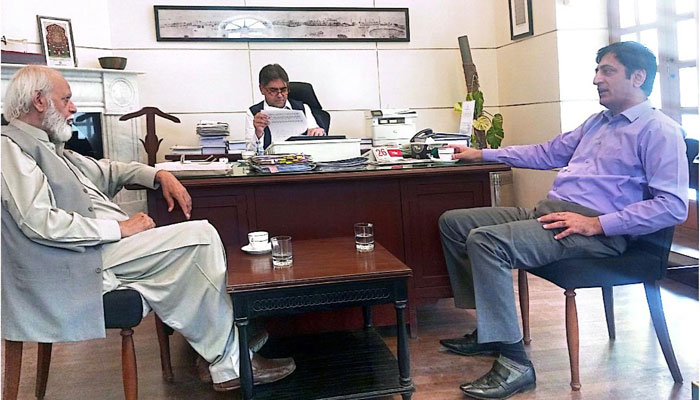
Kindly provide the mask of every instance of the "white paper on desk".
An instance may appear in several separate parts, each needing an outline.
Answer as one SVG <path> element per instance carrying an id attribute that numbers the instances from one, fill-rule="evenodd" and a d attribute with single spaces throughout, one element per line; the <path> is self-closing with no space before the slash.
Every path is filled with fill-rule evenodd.
<path id="1" fill-rule="evenodd" d="M 461 116 L 459 133 L 468 135 L 472 135 L 472 125 L 475 105 L 475 101 L 473 100 L 471 101 L 466 101 L 462 102 L 462 112 Z"/>
<path id="2" fill-rule="evenodd" d="M 279 109 L 266 109 L 261 111 L 269 117 L 269 127 L 271 134 L 272 143 L 281 142 L 292 136 L 296 136 L 307 131 L 307 122 L 303 111 L 299 110 Z"/>
<path id="3" fill-rule="evenodd" d="M 191 161 L 180 162 L 174 161 L 176 162 L 168 162 L 156 163 L 155 168 L 160 171 L 161 169 L 172 172 L 176 176 L 196 176 L 219 175 L 225 175 L 229 173 L 231 169 L 231 165 L 226 162 L 220 162 L 216 161 L 212 162 L 189 162 Z"/>

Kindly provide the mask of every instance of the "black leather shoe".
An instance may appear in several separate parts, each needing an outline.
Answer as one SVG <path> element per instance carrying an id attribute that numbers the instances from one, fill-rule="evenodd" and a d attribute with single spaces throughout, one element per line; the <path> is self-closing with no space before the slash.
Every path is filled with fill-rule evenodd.
<path id="1" fill-rule="evenodd" d="M 472 382 L 463 384 L 459 387 L 467 396 L 478 399 L 506 399 L 518 393 L 533 389 L 535 388 L 536 380 L 534 368 L 532 364 L 522 365 L 502 356 L 500 356 L 494 363 L 491 370 L 485 375 Z"/>
<path id="2" fill-rule="evenodd" d="M 477 332 L 476 330 L 470 334 L 467 334 L 460 338 L 446 339 L 439 340 L 441 344 L 450 351 L 462 355 L 468 356 L 485 354 L 496 355 L 499 353 L 499 347 L 497 343 L 478 343 L 477 336 Z"/>

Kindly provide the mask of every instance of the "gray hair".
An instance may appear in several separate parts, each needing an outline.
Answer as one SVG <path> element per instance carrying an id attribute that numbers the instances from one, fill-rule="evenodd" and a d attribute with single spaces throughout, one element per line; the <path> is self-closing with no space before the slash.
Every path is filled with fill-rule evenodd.
<path id="1" fill-rule="evenodd" d="M 53 88 L 50 75 L 58 72 L 48 67 L 36 65 L 30 65 L 20 69 L 10 80 L 4 97 L 3 114 L 7 121 L 11 122 L 27 114 L 31 111 L 32 103 L 34 94 L 38 91 L 47 96 Z"/>

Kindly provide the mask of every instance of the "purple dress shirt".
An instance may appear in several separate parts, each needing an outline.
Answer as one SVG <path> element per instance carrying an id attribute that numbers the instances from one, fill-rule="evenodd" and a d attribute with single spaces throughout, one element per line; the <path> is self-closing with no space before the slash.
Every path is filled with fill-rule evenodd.
<path id="1" fill-rule="evenodd" d="M 599 218 L 605 235 L 637 235 L 646 234 L 684 221 L 687 215 L 688 165 L 685 153 L 684 133 L 677 123 L 645 101 L 614 116 L 607 110 L 589 117 L 583 124 L 572 131 L 564 133 L 543 144 L 516 146 L 499 149 L 484 149 L 483 156 L 484 161 L 499 161 L 514 167 L 537 169 L 549 169 L 561 167 L 547 198 L 575 203 L 604 213 Z"/>

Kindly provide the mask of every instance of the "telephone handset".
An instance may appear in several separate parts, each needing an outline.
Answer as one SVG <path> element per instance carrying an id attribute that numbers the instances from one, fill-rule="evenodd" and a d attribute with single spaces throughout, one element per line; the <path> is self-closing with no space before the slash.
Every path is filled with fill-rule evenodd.
<path id="1" fill-rule="evenodd" d="M 410 140 L 411 143 L 418 143 L 425 142 L 425 140 L 429 137 L 433 137 L 435 134 L 432 129 L 428 128 L 426 128 L 416 133 Z"/>

